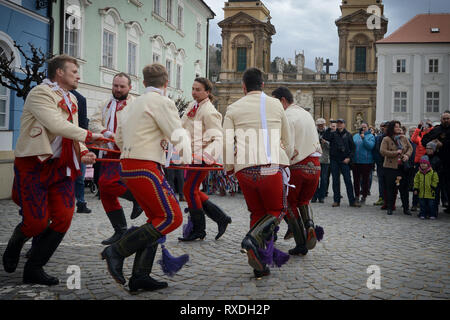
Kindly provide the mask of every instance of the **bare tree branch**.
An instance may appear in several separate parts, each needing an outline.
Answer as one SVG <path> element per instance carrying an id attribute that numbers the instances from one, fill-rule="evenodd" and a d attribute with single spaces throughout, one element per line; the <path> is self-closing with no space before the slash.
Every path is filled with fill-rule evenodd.
<path id="1" fill-rule="evenodd" d="M 23 57 L 25 61 L 24 65 L 18 68 L 23 74 L 16 74 L 16 69 L 13 63 L 14 59 L 19 59 L 21 58 L 12 56 L 8 58 L 0 55 L 0 84 L 11 90 L 16 91 L 16 96 L 25 99 L 29 92 L 30 92 L 34 85 L 41 83 L 45 77 L 45 70 L 42 70 L 46 62 L 52 56 L 49 54 L 45 54 L 41 48 L 36 48 L 33 44 L 28 43 L 32 55 L 27 54 L 23 49 L 22 46 L 14 42 L 14 45 Z"/>

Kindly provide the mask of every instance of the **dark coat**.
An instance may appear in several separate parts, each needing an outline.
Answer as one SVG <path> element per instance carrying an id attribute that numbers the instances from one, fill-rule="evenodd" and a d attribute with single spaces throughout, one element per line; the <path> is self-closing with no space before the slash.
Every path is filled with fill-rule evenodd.
<path id="1" fill-rule="evenodd" d="M 323 135 L 323 139 L 330 142 L 330 160 L 342 161 L 346 158 L 353 159 L 355 151 L 355 145 L 353 140 L 353 136 L 344 128 L 340 133 L 339 130 L 333 131 L 328 128 Z"/>
<path id="2" fill-rule="evenodd" d="M 89 119 L 87 117 L 87 107 L 86 98 L 80 94 L 80 93 L 75 90 L 71 90 L 70 92 L 74 94 L 76 97 L 78 101 L 78 117 L 79 127 L 88 130 Z"/>

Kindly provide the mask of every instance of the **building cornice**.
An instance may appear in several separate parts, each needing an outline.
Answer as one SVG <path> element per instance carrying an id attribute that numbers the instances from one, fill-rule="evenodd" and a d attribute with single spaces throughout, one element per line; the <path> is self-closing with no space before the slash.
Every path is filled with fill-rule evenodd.
<path id="1" fill-rule="evenodd" d="M 31 17 L 44 23 L 48 24 L 50 23 L 50 19 L 34 12 L 21 6 L 6 0 L 0 0 L 0 5 L 3 5 L 9 8 L 17 11 Z"/>

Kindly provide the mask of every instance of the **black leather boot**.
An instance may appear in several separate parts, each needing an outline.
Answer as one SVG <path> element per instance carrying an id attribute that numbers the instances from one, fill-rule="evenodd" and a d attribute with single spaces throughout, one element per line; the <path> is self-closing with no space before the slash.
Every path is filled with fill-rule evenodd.
<path id="1" fill-rule="evenodd" d="M 289 227 L 292 232 L 296 245 L 296 247 L 287 251 L 291 255 L 296 255 L 300 254 L 305 255 L 307 254 L 308 250 L 306 246 L 306 238 L 304 226 L 302 221 L 301 216 L 297 219 L 294 214 L 291 210 L 291 208 L 288 208 L 289 211 L 288 222 Z"/>
<path id="2" fill-rule="evenodd" d="M 201 239 L 202 240 L 206 237 L 205 227 L 206 229 L 205 215 L 204 211 L 202 209 L 196 210 L 192 209 L 188 209 L 190 214 L 190 218 L 193 225 L 193 229 L 191 233 L 186 237 L 179 237 L 178 240 L 181 241 L 187 242 L 188 241 L 193 241 L 197 239 Z"/>
<path id="3" fill-rule="evenodd" d="M 139 204 L 134 197 L 129 189 L 126 190 L 126 191 L 121 197 L 129 201 L 133 202 L 133 206 L 131 215 L 130 217 L 132 220 L 138 218 L 136 217 L 140 216 L 143 211 Z"/>
<path id="4" fill-rule="evenodd" d="M 20 254 L 24 244 L 29 238 L 24 235 L 21 230 L 21 223 L 16 226 L 10 239 L 3 255 L 3 267 L 6 272 L 11 273 L 15 271 L 17 267 L 18 263 L 20 259 Z"/>
<path id="5" fill-rule="evenodd" d="M 152 291 L 165 288 L 168 286 L 167 282 L 161 282 L 154 279 L 150 275 L 154 261 L 155 256 L 157 251 L 158 245 L 157 243 L 154 244 L 136 252 L 133 267 L 132 275 L 128 282 L 130 292 L 135 292 L 142 288 L 145 291 Z"/>
<path id="6" fill-rule="evenodd" d="M 314 226 L 312 210 L 311 206 L 307 205 L 303 205 L 298 208 L 301 217 L 303 222 L 304 228 L 306 232 L 306 246 L 308 250 L 313 250 L 316 245 L 317 241 L 317 237 L 315 233 L 315 226 Z"/>
<path id="7" fill-rule="evenodd" d="M 262 261 L 257 248 L 264 248 L 265 242 L 271 238 L 273 234 L 275 228 L 278 224 L 277 218 L 271 215 L 266 215 L 256 222 L 254 226 L 252 227 L 243 240 L 241 244 L 241 252 L 247 254 L 248 260 L 249 265 L 258 271 L 264 271 L 266 267 L 265 263 Z"/>
<path id="8" fill-rule="evenodd" d="M 255 278 L 257 279 L 261 279 L 262 277 L 270 275 L 270 269 L 266 266 L 264 270 L 263 271 L 259 271 L 255 269 L 253 270 Z"/>
<path id="9" fill-rule="evenodd" d="M 220 208 L 210 201 L 206 200 L 203 204 L 203 208 L 206 215 L 215 222 L 217 223 L 218 227 L 218 233 L 215 238 L 215 240 L 217 240 L 223 235 L 226 230 L 227 227 L 232 221 L 231 217 L 230 217 L 223 212 Z"/>
<path id="10" fill-rule="evenodd" d="M 49 275 L 43 270 L 43 266 L 45 266 L 58 247 L 65 235 L 65 233 L 56 232 L 48 227 L 40 236 L 37 242 L 33 246 L 30 256 L 25 265 L 23 275 L 23 282 L 26 284 L 39 284 L 51 286 L 59 284 L 59 279 Z"/>
<path id="11" fill-rule="evenodd" d="M 114 234 L 109 238 L 101 242 L 101 244 L 106 245 L 110 245 L 119 240 L 126 231 L 127 229 L 127 224 L 123 209 L 121 207 L 121 209 L 113 211 L 107 213 L 107 217 L 108 217 L 114 230 Z"/>
<path id="12" fill-rule="evenodd" d="M 125 284 L 125 279 L 123 275 L 123 263 L 125 258 L 140 250 L 142 250 L 150 245 L 154 245 L 159 238 L 163 235 L 149 223 L 147 223 L 131 232 L 126 234 L 117 242 L 105 248 L 101 254 L 102 259 L 106 259 L 108 270 L 115 281 L 121 284 Z"/>
<path id="13" fill-rule="evenodd" d="M 77 213 L 90 213 L 93 211 L 87 207 L 87 203 L 85 202 L 81 202 L 76 204 L 77 208 Z"/>
<path id="14" fill-rule="evenodd" d="M 285 235 L 284 236 L 284 240 L 288 240 L 292 238 L 293 236 L 293 234 L 290 228 L 288 220 L 288 218 L 285 214 L 284 218 L 283 218 L 288 225 L 288 228 Z"/>

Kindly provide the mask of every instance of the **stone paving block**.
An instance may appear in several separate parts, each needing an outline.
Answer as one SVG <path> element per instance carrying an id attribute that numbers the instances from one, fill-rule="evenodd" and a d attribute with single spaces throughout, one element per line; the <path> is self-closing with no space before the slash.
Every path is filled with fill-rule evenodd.
<path id="1" fill-rule="evenodd" d="M 119 285 L 113 280 L 99 254 L 104 247 L 99 243 L 112 234 L 112 229 L 104 214 L 101 202 L 87 192 L 86 198 L 94 213 L 90 215 L 75 215 L 70 228 L 63 242 L 45 268 L 48 273 L 60 277 L 61 284 L 55 287 L 22 285 L 22 273 L 25 260 L 24 254 L 30 247 L 30 242 L 25 244 L 17 272 L 8 275 L 0 269 L 0 299 L 106 299 L 110 300 L 219 299 L 233 300 L 273 299 L 277 300 L 316 299 L 414 299 L 419 298 L 450 299 L 450 273 L 448 268 L 450 240 L 448 236 L 450 216 L 442 214 L 434 224 L 424 223 L 415 217 L 404 216 L 397 210 L 390 218 L 376 206 L 367 205 L 356 211 L 344 202 L 339 208 L 331 208 L 332 198 L 328 197 L 323 204 L 312 204 L 316 223 L 325 228 L 325 238 L 305 256 L 293 256 L 283 268 L 271 268 L 271 275 L 260 280 L 254 280 L 252 269 L 248 264 L 246 256 L 239 253 L 240 243 L 248 230 L 249 215 L 242 195 L 237 195 L 233 198 L 212 195 L 211 200 L 232 216 L 233 222 L 219 241 L 213 240 L 218 228 L 214 223 L 207 222 L 206 240 L 193 243 L 179 243 L 177 237 L 181 235 L 181 228 L 168 235 L 166 245 L 175 257 L 187 252 L 191 256 L 188 264 L 174 277 L 164 276 L 157 262 L 161 257 L 161 250 L 158 250 L 152 274 L 155 278 L 169 283 L 169 287 L 157 292 L 143 292 L 138 295 L 130 295 L 128 287 Z M 21 221 L 17 213 L 18 207 L 10 201 L 0 199 L 0 251 L 4 251 L 13 229 Z M 68 290 L 65 283 L 69 276 L 66 272 L 68 265 L 78 265 L 81 269 L 81 290 Z M 370 290 L 365 286 L 369 275 L 366 271 L 369 265 L 378 265 L 381 269 L 381 291 Z M 128 225 L 139 225 L 145 222 L 145 217 L 141 216 L 135 222 L 129 219 L 130 203 L 123 200 Z M 295 242 L 280 238 L 276 247 L 286 252 Z M 124 274 L 127 279 L 131 276 L 133 260 L 132 256 L 124 262 Z M 377 187 L 375 178 L 372 188 L 373 195 L 367 201 L 368 205 L 376 201 Z M 279 235 L 284 235 L 287 225 L 282 221 Z M 186 203 L 181 203 L 182 209 L 186 208 Z"/>

